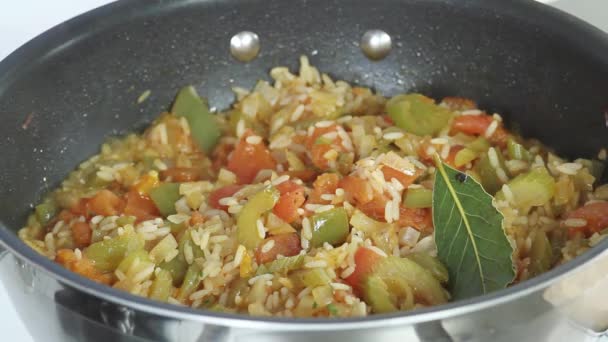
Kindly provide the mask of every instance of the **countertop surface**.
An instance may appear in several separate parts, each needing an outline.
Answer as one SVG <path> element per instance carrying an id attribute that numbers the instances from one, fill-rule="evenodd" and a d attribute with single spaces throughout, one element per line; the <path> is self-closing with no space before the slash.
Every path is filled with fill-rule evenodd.
<path id="1" fill-rule="evenodd" d="M 55 0 L 51 1 L 31 0 L 21 0 L 5 4 L 0 12 L 0 60 L 30 39 L 61 22 L 94 8 L 112 2 L 111 0 Z M 554 6 L 577 16 L 591 23 L 608 32 L 608 0 L 560 0 L 556 1 L 544 0 L 542 2 L 550 3 Z M 2 284 L 0 284 L 0 327 L 4 341 L 27 342 L 33 341 L 22 321 L 18 316 Z"/>

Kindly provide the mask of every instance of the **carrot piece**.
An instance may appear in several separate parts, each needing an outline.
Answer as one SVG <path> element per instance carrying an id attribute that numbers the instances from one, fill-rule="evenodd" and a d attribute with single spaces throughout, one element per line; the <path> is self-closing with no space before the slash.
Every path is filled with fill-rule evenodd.
<path id="1" fill-rule="evenodd" d="M 89 209 L 96 214 L 106 216 L 118 215 L 123 209 L 125 205 L 125 202 L 115 194 L 113 192 L 104 189 L 96 193 L 93 197 L 89 199 L 88 204 Z"/>
<path id="2" fill-rule="evenodd" d="M 299 217 L 297 209 L 301 207 L 305 201 L 304 190 L 302 186 L 290 181 L 286 181 L 278 185 L 277 188 L 281 194 L 280 198 L 273 208 L 273 213 L 289 224 Z"/>
<path id="3" fill-rule="evenodd" d="M 334 173 L 324 173 L 317 177 L 313 184 L 313 190 L 308 199 L 309 203 L 328 203 L 328 201 L 322 199 L 320 195 L 327 194 L 334 194 L 337 188 L 340 181 L 339 175 Z"/>
<path id="4" fill-rule="evenodd" d="M 97 282 L 108 285 L 110 285 L 113 279 L 112 274 L 103 273 L 95 268 L 94 264 L 88 259 L 84 258 L 78 259 L 73 251 L 68 249 L 61 249 L 56 253 L 55 262 L 56 262 L 62 265 L 71 271 Z"/>
<path id="5" fill-rule="evenodd" d="M 263 264 L 275 260 L 278 255 L 289 256 L 297 255 L 301 251 L 300 239 L 297 233 L 289 233 L 285 234 L 275 235 L 264 240 L 258 247 L 255 252 L 255 257 L 258 264 Z M 275 241 L 273 247 L 267 251 L 263 251 L 264 245 L 271 240 Z"/>
<path id="6" fill-rule="evenodd" d="M 349 202 L 355 201 L 359 204 L 363 205 L 371 202 L 374 198 L 374 192 L 369 182 L 361 178 L 354 176 L 346 176 L 339 182 L 338 186 L 344 189 L 346 198 Z"/>
<path id="7" fill-rule="evenodd" d="M 240 185 L 230 185 L 217 189 L 210 193 L 208 202 L 211 207 L 225 211 L 229 208 L 227 206 L 219 204 L 219 200 L 226 197 L 230 197 L 240 190 L 244 186 Z"/>
<path id="8" fill-rule="evenodd" d="M 76 222 L 71 225 L 71 229 L 73 238 L 75 245 L 79 248 L 83 248 L 91 244 L 92 232 L 91 228 L 89 224 L 85 222 Z"/>
<path id="9" fill-rule="evenodd" d="M 264 169 L 275 169 L 276 163 L 265 144 L 262 142 L 255 144 L 251 144 L 247 142 L 246 138 L 253 135 L 253 131 L 249 129 L 245 133 L 236 146 L 231 156 L 228 161 L 227 168 L 236 174 L 240 184 L 250 184 L 254 179 L 258 172 Z"/>
<path id="10" fill-rule="evenodd" d="M 146 194 L 153 188 L 157 186 L 159 182 L 158 177 L 158 175 L 144 174 L 131 188 L 141 194 Z"/>
<path id="11" fill-rule="evenodd" d="M 124 209 L 124 214 L 136 217 L 138 222 L 149 220 L 160 216 L 160 212 L 159 212 L 157 207 L 150 197 L 146 195 L 143 195 L 135 191 L 129 191 L 125 196 L 126 201 L 126 205 Z"/>
<path id="12" fill-rule="evenodd" d="M 570 219 L 577 218 L 586 220 L 586 225 L 582 227 L 575 227 L 569 228 L 569 235 L 572 237 L 580 232 L 586 237 L 588 237 L 608 227 L 608 202 L 596 202 L 594 203 L 588 204 L 573 211 L 566 215 L 566 219 Z"/>
<path id="13" fill-rule="evenodd" d="M 461 132 L 470 135 L 483 135 L 494 120 L 492 116 L 486 115 L 462 115 L 457 117 L 453 120 L 451 129 L 452 133 Z M 493 143 L 502 147 L 506 146 L 508 134 L 500 122 L 494 132 L 488 139 Z"/>
<path id="14" fill-rule="evenodd" d="M 402 184 L 406 188 L 414 182 L 418 178 L 422 171 L 417 169 L 414 175 L 408 175 L 398 170 L 393 168 L 386 165 L 383 165 L 381 169 L 382 172 L 386 181 L 391 181 L 392 178 L 394 178 Z"/>

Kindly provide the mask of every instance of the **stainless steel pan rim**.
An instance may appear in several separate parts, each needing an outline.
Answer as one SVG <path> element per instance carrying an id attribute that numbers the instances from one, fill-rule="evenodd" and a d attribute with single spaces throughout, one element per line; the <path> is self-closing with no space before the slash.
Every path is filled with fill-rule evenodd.
<path id="1" fill-rule="evenodd" d="M 39 254 L 25 244 L 0 221 L 0 245 L 4 245 L 13 254 L 39 271 L 51 274 L 65 285 L 101 299 L 130 308 L 161 316 L 216 325 L 243 328 L 308 331 L 351 330 L 372 328 L 382 326 L 408 325 L 456 316 L 508 302 L 543 288 L 575 271 L 578 267 L 591 262 L 608 249 L 608 238 L 574 260 L 559 266 L 546 273 L 532 279 L 505 289 L 474 298 L 409 312 L 375 315 L 362 318 L 310 319 L 276 318 L 264 318 L 251 316 L 219 313 L 162 303 L 133 295 L 86 279 L 75 274 Z M 46 50 L 41 38 L 38 36 L 0 63 L 0 92 L 20 65 L 23 56 L 41 51 L 51 54 L 54 50 Z M 605 35 L 584 22 L 555 10 L 547 10 L 546 14 L 556 21 L 560 21 L 564 24 L 576 24 L 576 29 L 588 37 L 584 44 L 608 46 Z M 106 15 L 137 1 L 125 1 L 106 5 L 71 20 L 67 24 L 81 24 L 90 19 Z M 57 26 L 43 35 L 60 30 Z M 179 5 L 185 3 L 177 1 L 168 7 Z M 529 7 L 543 6 L 530 2 Z M 146 9 L 152 11 L 157 5 L 153 5 Z M 143 15 L 148 11 L 142 11 L 139 15 Z M 114 19 L 105 24 L 110 25 Z M 67 46 L 69 42 L 59 48 Z"/>

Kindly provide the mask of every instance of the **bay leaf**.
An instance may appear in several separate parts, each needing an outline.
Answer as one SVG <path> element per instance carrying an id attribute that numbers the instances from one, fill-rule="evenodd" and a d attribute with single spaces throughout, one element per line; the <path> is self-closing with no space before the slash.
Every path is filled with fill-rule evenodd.
<path id="1" fill-rule="evenodd" d="M 484 294 L 496 290 L 504 288 L 514 280 L 515 272 L 512 256 L 513 250 L 508 240 L 502 225 L 504 217 L 492 204 L 493 197 L 485 192 L 482 186 L 471 177 L 448 166 L 435 156 L 436 171 L 434 184 L 432 209 L 435 231 L 434 236 L 439 258 L 448 268 L 449 276 L 448 286 L 453 298 L 457 300 Z"/>

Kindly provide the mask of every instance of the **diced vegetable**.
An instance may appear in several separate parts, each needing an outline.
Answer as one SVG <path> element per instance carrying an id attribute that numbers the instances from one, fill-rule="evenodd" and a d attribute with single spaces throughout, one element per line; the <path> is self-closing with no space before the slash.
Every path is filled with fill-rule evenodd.
<path id="1" fill-rule="evenodd" d="M 71 226 L 72 235 L 75 245 L 79 248 L 83 248 L 87 246 L 91 243 L 92 236 L 92 232 L 91 228 L 89 224 L 85 222 L 74 222 Z"/>
<path id="2" fill-rule="evenodd" d="M 374 196 L 374 192 L 369 182 L 359 177 L 353 176 L 345 176 L 338 184 L 339 187 L 344 189 L 346 196 L 347 200 L 352 203 L 353 200 L 361 204 L 367 203 L 373 200 Z"/>
<path id="3" fill-rule="evenodd" d="M 287 234 L 281 234 L 270 237 L 264 240 L 258 246 L 255 252 L 256 261 L 260 264 L 264 264 L 273 261 L 281 261 L 279 260 L 275 260 L 279 254 L 288 257 L 297 255 L 301 249 L 300 243 L 300 239 L 297 233 L 289 233 Z M 267 243 L 272 243 L 274 246 L 265 252 L 264 247 Z"/>
<path id="4" fill-rule="evenodd" d="M 524 174 L 519 175 L 508 183 L 509 188 L 513 195 L 513 204 L 519 208 L 524 212 L 527 212 L 532 206 L 541 206 L 550 201 L 555 192 L 555 180 L 543 166 L 538 168 L 535 168 Z"/>
<path id="5" fill-rule="evenodd" d="M 175 204 L 180 198 L 179 189 L 179 183 L 161 183 L 160 185 L 150 191 L 150 196 L 156 206 L 160 212 L 165 217 L 176 213 Z"/>
<path id="6" fill-rule="evenodd" d="M 459 168 L 466 165 L 474 160 L 478 157 L 478 153 L 471 149 L 467 148 L 463 148 L 456 153 L 454 160 L 454 167 Z"/>
<path id="7" fill-rule="evenodd" d="M 532 242 L 529 253 L 530 263 L 529 269 L 532 276 L 540 274 L 549 270 L 552 264 L 553 259 L 553 255 L 551 243 L 547 237 L 545 232 L 541 231 L 537 231 Z"/>
<path id="8" fill-rule="evenodd" d="M 297 210 L 299 208 L 304 204 L 305 200 L 304 191 L 304 187 L 291 181 L 286 181 L 277 185 L 277 190 L 281 193 L 280 197 L 273 209 L 273 213 L 286 222 L 291 223 L 299 217 Z"/>
<path id="9" fill-rule="evenodd" d="M 351 225 L 358 230 L 368 234 L 385 230 L 387 226 L 387 223 L 377 221 L 364 214 L 361 210 L 356 210 L 351 217 L 350 221 L 350 225 Z"/>
<path id="10" fill-rule="evenodd" d="M 146 195 L 143 195 L 135 191 L 130 191 L 125 195 L 126 201 L 126 205 L 124 209 L 124 214 L 127 215 L 132 216 L 137 218 L 137 221 L 142 221 L 154 219 L 160 215 L 159 211 L 155 203 L 151 198 Z"/>
<path id="11" fill-rule="evenodd" d="M 436 279 L 442 283 L 447 283 L 449 276 L 447 268 L 436 258 L 428 254 L 424 253 L 413 253 L 406 255 L 406 258 L 411 260 L 415 262 L 431 273 Z"/>
<path id="12" fill-rule="evenodd" d="M 360 291 L 362 288 L 364 279 L 370 274 L 377 265 L 383 258 L 383 257 L 378 254 L 370 249 L 363 247 L 359 247 L 355 253 L 354 260 L 355 258 L 355 269 L 353 273 L 345 279 L 348 284 L 352 286 L 355 291 Z"/>
<path id="13" fill-rule="evenodd" d="M 509 158 L 518 160 L 522 160 L 527 161 L 531 159 L 531 155 L 530 154 L 522 145 L 518 143 L 511 137 L 509 137 L 507 141 L 507 149 L 509 157 Z"/>
<path id="14" fill-rule="evenodd" d="M 181 89 L 178 93 L 171 109 L 174 114 L 185 117 L 190 127 L 191 136 L 196 142 L 199 147 L 206 153 L 210 153 L 219 139 L 221 133 L 214 117 L 209 111 L 207 103 L 200 98 L 194 87 L 188 86 Z"/>
<path id="15" fill-rule="evenodd" d="M 160 171 L 160 176 L 161 180 L 165 181 L 176 182 L 192 182 L 204 179 L 206 179 L 208 176 L 205 169 L 200 168 L 196 167 L 173 167 L 166 170 Z"/>
<path id="16" fill-rule="evenodd" d="M 467 148 L 479 153 L 483 153 L 487 152 L 491 145 L 488 141 L 488 140 L 481 136 L 479 136 L 474 140 L 468 144 L 467 143 Z"/>
<path id="17" fill-rule="evenodd" d="M 432 190 L 424 188 L 411 188 L 413 189 L 408 189 L 406 194 L 404 198 L 404 206 L 411 208 L 430 208 L 432 205 L 432 194 L 433 194 Z"/>
<path id="18" fill-rule="evenodd" d="M 103 189 L 98 192 L 91 198 L 89 200 L 87 204 L 89 209 L 96 214 L 105 216 L 109 216 L 118 215 L 123 209 L 125 204 L 124 201 L 115 194 L 109 190 Z"/>
<path id="19" fill-rule="evenodd" d="M 279 199 L 280 195 L 279 191 L 275 188 L 271 187 L 267 187 L 250 198 L 248 202 L 243 207 L 237 219 L 237 237 L 239 242 L 249 249 L 255 249 L 264 238 L 258 231 L 257 222 L 263 214 L 271 210 L 275 205 Z"/>
<path id="20" fill-rule="evenodd" d="M 267 264 L 262 265 L 257 269 L 256 274 L 257 275 L 268 273 L 276 274 L 277 273 L 285 274 L 292 270 L 294 270 L 302 267 L 304 263 L 304 255 L 296 255 L 294 256 L 286 257 L 279 259 L 277 259 Z"/>
<path id="21" fill-rule="evenodd" d="M 608 202 L 594 202 L 596 203 L 591 203 L 577 209 L 567 214 L 566 219 L 582 219 L 586 221 L 585 225 L 581 227 L 573 227 L 568 230 L 571 236 L 581 231 L 587 238 L 596 232 L 599 232 L 608 227 Z"/>
<path id="22" fill-rule="evenodd" d="M 437 133 L 447 125 L 452 115 L 450 111 L 446 108 L 436 105 L 432 99 L 419 94 L 409 94 L 405 95 L 398 95 L 390 99 L 386 105 L 386 109 L 390 117 L 398 127 L 412 133 L 419 135 L 432 135 Z"/>
<path id="23" fill-rule="evenodd" d="M 253 144 L 247 143 L 247 137 L 254 135 L 251 130 L 247 130 L 243 135 L 237 144 L 228 161 L 227 168 L 238 176 L 239 184 L 250 184 L 254 179 L 258 172 L 264 169 L 275 169 L 276 164 L 270 152 L 263 142 Z"/>
<path id="24" fill-rule="evenodd" d="M 226 211 L 229 207 L 222 205 L 219 204 L 219 200 L 223 198 L 230 197 L 240 190 L 244 186 L 240 185 L 229 185 L 217 189 L 212 192 L 209 196 L 209 205 L 216 209 L 220 209 Z"/>
<path id="25" fill-rule="evenodd" d="M 323 286 L 319 286 L 312 289 L 312 293 L 313 299 L 314 299 L 318 306 L 325 306 L 329 304 L 333 301 L 333 292 L 332 288 L 328 285 L 321 285 Z"/>
<path id="26" fill-rule="evenodd" d="M 289 165 L 289 170 L 294 171 L 302 171 L 306 169 L 305 165 L 298 157 L 294 152 L 288 150 L 284 153 L 286 153 L 286 158 Z"/>
<path id="27" fill-rule="evenodd" d="M 495 194 L 502 186 L 504 184 L 502 180 L 498 177 L 497 173 L 497 169 L 491 164 L 490 159 L 488 153 L 483 153 L 477 163 L 475 169 L 479 175 L 481 180 L 481 183 L 485 191 L 491 194 Z M 499 163 L 503 170 L 507 170 L 504 166 L 504 162 L 500 153 L 496 152 L 498 157 Z"/>
<path id="28" fill-rule="evenodd" d="M 61 249 L 56 253 L 55 262 L 59 263 L 71 271 L 94 281 L 108 285 L 112 282 L 112 275 L 101 271 L 96 267 L 94 265 L 92 261 L 86 258 L 82 258 L 78 259 L 73 251 L 69 249 Z"/>
<path id="29" fill-rule="evenodd" d="M 117 269 L 125 274 L 127 274 L 130 268 L 132 268 L 134 263 L 140 264 L 141 263 L 148 263 L 152 261 L 147 251 L 143 249 L 139 249 L 131 252 L 119 263 Z"/>
<path id="30" fill-rule="evenodd" d="M 340 181 L 340 177 L 335 173 L 323 173 L 314 180 L 312 193 L 309 195 L 308 199 L 309 203 L 325 203 L 326 201 L 322 199 L 322 195 L 328 193 L 333 194 L 338 187 Z"/>
<path id="31" fill-rule="evenodd" d="M 492 116 L 486 115 L 463 115 L 455 117 L 452 123 L 452 132 L 461 132 L 470 135 L 484 135 L 489 127 L 495 120 Z M 497 126 L 492 135 L 488 138 L 492 143 L 497 144 L 502 147 L 504 147 L 507 141 L 508 135 L 501 122 L 497 122 Z"/>
<path id="32" fill-rule="evenodd" d="M 173 287 L 172 284 L 173 282 L 171 274 L 169 271 L 161 269 L 156 275 L 150 289 L 149 297 L 154 300 L 165 301 L 170 297 L 173 291 Z"/>
<path id="33" fill-rule="evenodd" d="M 428 305 L 434 305 L 444 303 L 447 301 L 446 291 L 442 288 L 439 282 L 432 274 L 417 263 L 406 258 L 400 258 L 392 256 L 388 256 L 380 261 L 370 274 L 380 277 L 389 287 L 391 291 L 404 288 L 403 283 L 411 286 L 415 296 L 421 299 Z"/>
<path id="34" fill-rule="evenodd" d="M 104 240 L 91 244 L 84 252 L 85 256 L 93 261 L 95 265 L 95 267 L 103 271 L 112 271 L 116 268 L 123 258 L 133 251 L 139 250 L 143 248 L 145 243 L 143 237 L 131 230 L 125 230 L 124 233 L 108 240 Z"/>
<path id="35" fill-rule="evenodd" d="M 44 226 L 57 214 L 57 206 L 51 201 L 45 201 L 35 207 L 35 211 L 36 217 L 39 223 Z"/>
<path id="36" fill-rule="evenodd" d="M 328 275 L 326 270 L 321 268 L 313 268 L 311 269 L 307 269 L 294 272 L 290 277 L 295 283 L 300 285 L 304 287 L 313 287 L 325 285 L 329 284 L 333 279 Z"/>
<path id="37" fill-rule="evenodd" d="M 375 313 L 386 313 L 398 311 L 398 309 L 394 303 L 395 300 L 389 291 L 388 287 L 384 281 L 378 276 L 369 276 L 364 280 L 363 287 L 363 291 L 365 294 L 365 300 L 371 307 Z"/>
<path id="38" fill-rule="evenodd" d="M 386 166 L 388 165 L 383 165 L 381 170 L 386 181 L 390 182 L 393 177 L 402 184 L 405 189 L 410 185 L 414 183 L 414 181 L 421 175 L 421 170 L 414 169 L 414 175 L 409 175 L 404 173 L 392 167 Z"/>
<path id="39" fill-rule="evenodd" d="M 339 207 L 313 215 L 311 219 L 312 237 L 310 241 L 312 247 L 320 247 L 326 242 L 332 245 L 340 244 L 344 242 L 349 232 L 349 224 L 348 216 L 345 209 L 343 207 Z"/>
<path id="40" fill-rule="evenodd" d="M 188 268 L 176 299 L 183 301 L 187 299 L 197 288 L 201 281 L 201 276 L 202 268 L 196 263 L 192 263 Z"/>
<path id="41" fill-rule="evenodd" d="M 172 234 L 169 234 L 161 240 L 151 249 L 149 254 L 152 259 L 156 264 L 160 264 L 170 253 L 177 249 L 178 245 L 177 241 L 175 239 Z"/>

